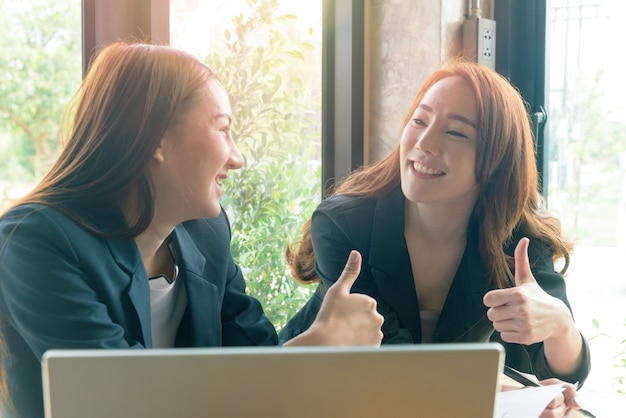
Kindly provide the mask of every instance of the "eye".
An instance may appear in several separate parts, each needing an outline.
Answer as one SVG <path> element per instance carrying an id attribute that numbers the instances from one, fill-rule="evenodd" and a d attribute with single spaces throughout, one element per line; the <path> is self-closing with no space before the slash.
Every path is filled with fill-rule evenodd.
<path id="1" fill-rule="evenodd" d="M 418 118 L 412 118 L 411 120 L 411 124 L 415 126 L 426 126 L 426 124 L 422 119 Z"/>
<path id="2" fill-rule="evenodd" d="M 464 134 L 458 131 L 453 130 L 449 130 L 448 132 L 447 130 L 447 134 L 452 136 L 466 139 L 468 138 L 467 135 Z"/>

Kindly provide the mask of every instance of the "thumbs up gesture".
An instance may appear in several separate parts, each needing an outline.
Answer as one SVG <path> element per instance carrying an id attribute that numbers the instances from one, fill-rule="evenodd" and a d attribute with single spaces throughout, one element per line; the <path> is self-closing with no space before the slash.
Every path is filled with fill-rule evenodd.
<path id="1" fill-rule="evenodd" d="M 514 255 L 515 259 L 515 287 L 504 289 L 492 290 L 485 295 L 483 302 L 488 307 L 487 316 L 493 323 L 494 329 L 500 333 L 503 340 L 507 342 L 529 345 L 538 342 L 545 341 L 561 332 L 564 327 L 569 327 L 573 320 L 567 307 L 561 300 L 550 295 L 543 290 L 536 281 L 531 271 L 528 256 L 529 238 L 522 238 L 516 247 Z"/>
<path id="2" fill-rule="evenodd" d="M 384 319 L 376 310 L 376 300 L 364 294 L 349 293 L 360 272 L 361 266 L 361 256 L 359 252 L 353 250 L 340 277 L 327 291 L 315 321 L 306 332 L 289 341 L 284 345 L 345 345 L 358 345 L 379 346 L 383 337 L 381 329 Z"/>

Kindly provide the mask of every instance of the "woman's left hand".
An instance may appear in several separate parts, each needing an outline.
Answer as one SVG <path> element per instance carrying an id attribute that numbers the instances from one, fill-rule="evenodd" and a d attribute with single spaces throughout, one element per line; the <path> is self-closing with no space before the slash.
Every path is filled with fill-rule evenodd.
<path id="1" fill-rule="evenodd" d="M 529 238 L 522 238 L 515 249 L 515 287 L 489 291 L 484 298 L 484 304 L 488 307 L 487 316 L 493 323 L 494 329 L 500 333 L 503 340 L 507 342 L 529 345 L 535 343 L 544 341 L 552 337 L 566 334 L 575 328 L 573 319 L 568 308 L 561 300 L 550 295 L 541 288 L 532 274 L 527 253 L 529 242 Z"/>

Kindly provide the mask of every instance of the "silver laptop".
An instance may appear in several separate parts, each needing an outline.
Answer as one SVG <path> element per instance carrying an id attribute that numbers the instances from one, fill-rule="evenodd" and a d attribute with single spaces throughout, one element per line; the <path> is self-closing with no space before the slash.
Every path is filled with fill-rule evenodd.
<path id="1" fill-rule="evenodd" d="M 42 364 L 45 413 L 46 418 L 201 417 L 316 417 L 377 417 L 493 417 L 503 364 L 504 354 L 502 347 L 494 343 L 443 344 L 383 346 L 379 348 L 348 347 L 163 349 L 140 350 L 53 350 L 45 353 Z"/>

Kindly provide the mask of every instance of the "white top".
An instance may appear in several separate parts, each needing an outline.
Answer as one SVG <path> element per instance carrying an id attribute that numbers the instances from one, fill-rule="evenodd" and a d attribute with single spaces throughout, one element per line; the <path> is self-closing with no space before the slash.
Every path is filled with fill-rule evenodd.
<path id="1" fill-rule="evenodd" d="M 151 319 L 152 343 L 154 348 L 170 348 L 174 347 L 176 337 L 178 329 L 188 302 L 183 279 L 178 274 L 178 266 L 174 265 L 175 271 L 174 280 L 170 283 L 166 277 L 162 275 L 149 279 L 150 291 Z"/>

